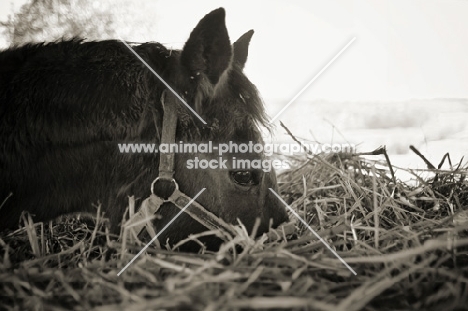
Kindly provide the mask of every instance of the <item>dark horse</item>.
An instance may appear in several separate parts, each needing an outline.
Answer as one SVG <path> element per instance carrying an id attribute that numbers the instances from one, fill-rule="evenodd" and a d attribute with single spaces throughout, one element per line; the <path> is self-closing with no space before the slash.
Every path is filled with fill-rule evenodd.
<path id="1" fill-rule="evenodd" d="M 118 142 L 160 142 L 164 112 L 161 99 L 166 87 L 121 41 L 84 42 L 80 39 L 43 44 L 29 44 L 0 52 L 0 205 L 0 229 L 17 227 L 21 212 L 29 211 L 37 221 L 49 220 L 64 214 L 78 212 L 95 212 L 95 205 L 100 203 L 114 231 L 118 231 L 130 195 L 143 199 L 150 195 L 150 185 L 158 174 L 159 154 L 120 154 Z M 231 46 L 225 24 L 225 11 L 221 8 L 206 15 L 194 29 L 182 50 L 169 50 L 159 43 L 143 43 L 132 48 L 207 122 L 206 126 L 179 101 L 177 108 L 177 125 L 175 141 L 194 142 L 262 142 L 259 126 L 268 125 L 263 104 L 255 87 L 242 72 L 248 56 L 248 47 L 253 31 L 249 31 Z M 288 219 L 287 213 L 268 188 L 276 189 L 275 173 L 256 169 L 195 170 L 187 168 L 187 160 L 192 159 L 194 154 L 175 154 L 175 177 L 181 191 L 192 197 L 203 188 L 207 189 L 196 200 L 226 222 L 237 224 L 239 220 L 251 231 L 257 217 L 261 220 L 258 233 L 266 232 L 270 226 L 276 226 Z M 185 238 L 190 234 L 205 231 L 204 227 L 184 212 L 160 237 L 160 241 L 173 243 Z M 160 217 L 154 224 L 159 231 L 179 212 L 179 208 L 166 203 L 159 211 Z M 207 240 L 208 247 L 216 247 L 218 242 Z M 263 154 L 252 154 L 248 157 L 263 159 Z M 218 155 L 202 154 L 206 158 L 216 158 Z"/>

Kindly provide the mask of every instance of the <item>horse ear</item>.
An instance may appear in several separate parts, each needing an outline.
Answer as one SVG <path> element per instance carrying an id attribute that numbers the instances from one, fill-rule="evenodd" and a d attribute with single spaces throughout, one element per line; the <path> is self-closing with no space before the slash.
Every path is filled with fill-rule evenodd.
<path id="1" fill-rule="evenodd" d="M 213 85 L 217 84 L 224 71 L 229 67 L 232 56 L 232 49 L 225 23 L 225 10 L 222 8 L 218 8 L 203 17 L 192 32 L 181 53 L 181 64 L 188 69 L 191 75 L 199 75 L 201 71 L 206 74 L 209 80 Z"/>
<path id="2" fill-rule="evenodd" d="M 241 69 L 245 67 L 244 66 L 247 60 L 248 54 L 248 49 L 250 41 L 254 33 L 254 30 L 250 30 L 244 34 L 233 44 L 234 54 L 234 61 L 239 65 Z"/>

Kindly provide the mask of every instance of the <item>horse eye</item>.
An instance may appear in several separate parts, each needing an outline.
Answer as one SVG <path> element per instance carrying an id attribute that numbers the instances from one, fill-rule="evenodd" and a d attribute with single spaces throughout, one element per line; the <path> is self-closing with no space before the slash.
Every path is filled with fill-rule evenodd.
<path id="1" fill-rule="evenodd" d="M 255 173 L 251 171 L 235 171 L 231 172 L 231 174 L 232 179 L 238 184 L 243 185 L 255 185 L 259 183 Z"/>

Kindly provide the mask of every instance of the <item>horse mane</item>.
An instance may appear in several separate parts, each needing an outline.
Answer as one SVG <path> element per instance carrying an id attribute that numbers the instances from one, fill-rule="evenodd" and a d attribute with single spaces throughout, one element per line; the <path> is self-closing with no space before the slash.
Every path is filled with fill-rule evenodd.
<path id="1" fill-rule="evenodd" d="M 44 43 L 29 43 L 22 46 L 15 46 L 0 52 L 1 84 L 6 85 L 19 74 L 21 79 L 35 79 L 35 71 L 45 71 L 44 85 L 44 90 L 49 89 L 51 80 L 58 79 L 66 88 L 66 82 L 81 89 L 73 91 L 77 98 L 55 98 L 57 110 L 49 115 L 39 115 L 43 124 L 58 124 L 68 119 L 75 132 L 64 134 L 57 132 L 55 127 L 31 128 L 30 131 L 36 139 L 44 139 L 58 143 L 69 141 L 85 143 L 95 140 L 107 139 L 111 140 L 135 137 L 139 139 L 154 139 L 154 131 L 142 133 L 144 127 L 155 121 L 153 117 L 142 120 L 141 113 L 146 109 L 144 102 L 154 105 L 157 114 L 161 116 L 163 111 L 159 102 L 165 86 L 118 40 L 90 41 L 80 38 Z M 192 113 L 181 104 L 179 108 L 179 125 L 184 139 L 195 140 L 213 139 L 218 141 L 241 140 L 261 141 L 260 127 L 270 129 L 263 102 L 256 87 L 248 79 L 238 65 L 232 64 L 227 70 L 223 87 L 216 87 L 216 93 L 202 97 L 203 111 L 198 111 L 209 124 L 203 126 Z M 166 77 L 171 75 L 172 70 L 176 76 L 181 50 L 169 50 L 159 42 L 133 44 L 133 49 L 159 74 Z M 75 85 L 88 79 L 84 74 L 92 75 L 96 85 Z M 87 122 L 71 118 L 70 113 L 89 115 Z M 96 110 L 90 103 L 98 102 L 107 109 Z M 37 98 L 46 98 L 47 94 L 39 90 Z M 111 118 L 103 117 L 102 111 L 110 114 Z M 193 109 L 198 105 L 189 101 Z M 182 96 L 184 90 L 177 90 Z M 85 123 L 87 128 L 79 129 Z M 107 98 L 100 94 L 108 94 Z M 105 119 L 107 124 L 101 124 Z"/>

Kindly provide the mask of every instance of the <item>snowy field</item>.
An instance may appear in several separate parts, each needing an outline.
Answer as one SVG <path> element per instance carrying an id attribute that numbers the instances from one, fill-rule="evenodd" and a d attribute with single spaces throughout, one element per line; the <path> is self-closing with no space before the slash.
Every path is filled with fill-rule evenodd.
<path id="1" fill-rule="evenodd" d="M 356 145 L 358 152 L 372 151 L 380 146 L 385 145 L 393 165 L 405 168 L 425 168 L 423 161 L 409 149 L 410 144 L 414 146 L 433 164 L 437 166 L 445 153 L 449 152 L 453 163 L 458 163 L 463 156 L 468 155 L 468 100 L 442 99 L 432 100 L 412 100 L 401 102 L 331 102 L 327 101 L 295 102 L 278 118 L 299 138 L 322 143 L 351 143 Z M 276 126 L 273 140 L 277 142 L 287 142 L 291 140 L 279 123 L 275 122 Z M 266 101 L 269 115 L 274 116 L 287 103 L 278 101 Z M 465 157 L 463 164 L 467 161 Z"/>

